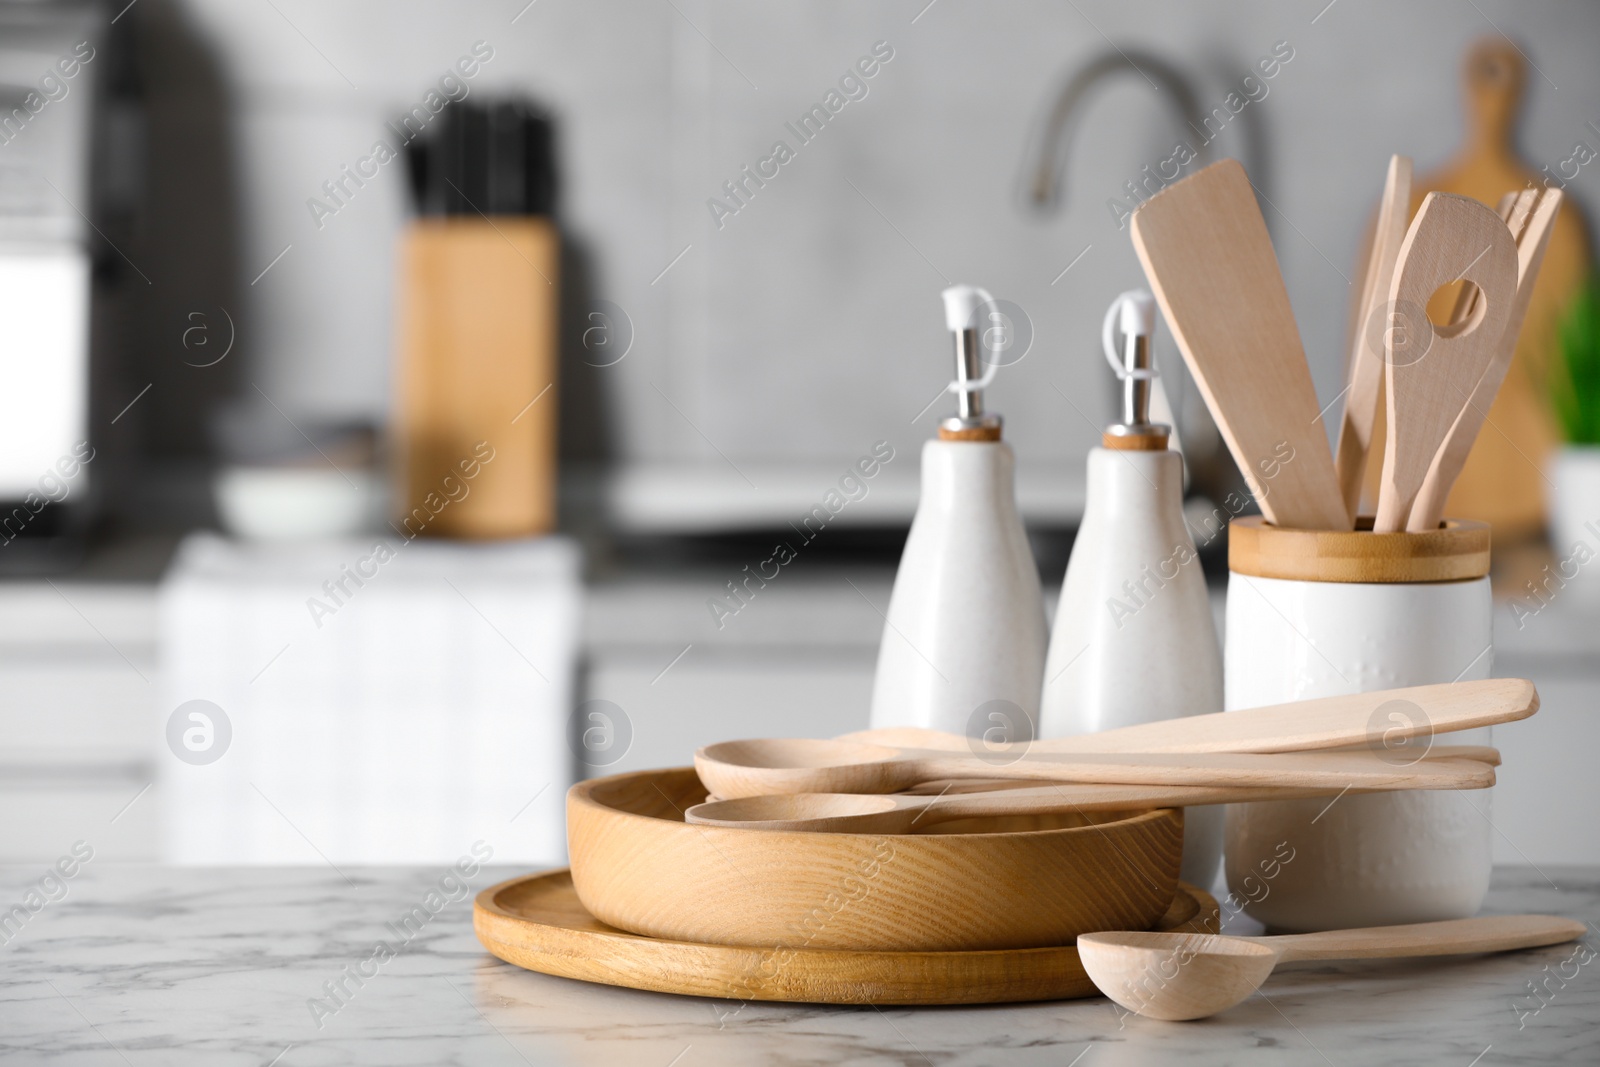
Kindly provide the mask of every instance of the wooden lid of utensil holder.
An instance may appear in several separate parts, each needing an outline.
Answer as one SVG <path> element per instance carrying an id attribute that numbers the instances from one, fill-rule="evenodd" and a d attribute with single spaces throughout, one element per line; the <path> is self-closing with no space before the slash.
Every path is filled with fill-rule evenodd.
<path id="1" fill-rule="evenodd" d="M 1422 532 L 1372 533 L 1373 518 L 1361 516 L 1355 530 L 1306 530 L 1275 527 L 1260 516 L 1250 516 L 1230 522 L 1229 571 L 1256 577 L 1306 581 L 1353 583 L 1415 583 L 1472 580 L 1488 575 L 1490 560 L 1490 528 L 1487 523 L 1464 520 L 1444 520 L 1437 530 Z"/>

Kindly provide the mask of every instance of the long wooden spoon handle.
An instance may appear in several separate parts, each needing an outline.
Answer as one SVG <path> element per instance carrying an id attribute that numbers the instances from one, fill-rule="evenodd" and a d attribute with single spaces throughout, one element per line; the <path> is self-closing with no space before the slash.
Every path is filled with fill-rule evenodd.
<path id="1" fill-rule="evenodd" d="M 1466 682 L 1446 683 L 1339 696 L 1154 722 L 1065 739 L 1075 751 L 1218 752 L 1284 752 L 1313 750 L 1372 742 L 1385 743 L 1519 720 L 1535 714 L 1540 702 L 1533 683 L 1524 679 L 1489 679 Z"/>
<path id="2" fill-rule="evenodd" d="M 1093 753 L 1085 754 L 1028 754 L 1010 763 L 998 764 L 971 756 L 928 750 L 903 750 L 908 781 L 969 777 L 1015 778 L 1133 785 L 1308 788 L 1427 789 L 1484 788 L 1494 783 L 1494 766 L 1475 760 L 1443 759 L 1392 761 L 1370 752 L 1327 752 L 1276 754 L 1209 753 L 1189 754 Z"/>
<path id="3" fill-rule="evenodd" d="M 1513 915 L 1269 937 L 1260 940 L 1282 951 L 1282 960 L 1325 960 L 1445 955 L 1492 952 L 1557 944 L 1583 937 L 1588 928 L 1583 922 L 1547 915 Z"/>
<path id="4" fill-rule="evenodd" d="M 1300 799 L 1338 795 L 1341 790 L 1332 788 L 1157 786 L 1063 783 L 1044 787 L 928 797 L 902 797 L 903 808 L 921 808 L 917 823 L 924 824 L 976 816 L 1021 815 L 1072 812 L 1117 812 L 1153 808 Z M 904 802 L 914 800 L 920 803 L 914 805 Z"/>

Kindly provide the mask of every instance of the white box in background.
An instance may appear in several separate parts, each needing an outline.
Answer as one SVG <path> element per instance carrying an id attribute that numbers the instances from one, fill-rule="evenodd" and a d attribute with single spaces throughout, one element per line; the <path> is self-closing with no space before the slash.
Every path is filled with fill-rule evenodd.
<path id="1" fill-rule="evenodd" d="M 203 746 L 205 724 L 184 714 L 157 751 L 165 807 L 163 857 L 184 864 L 452 864 L 479 840 L 489 844 L 495 861 L 546 866 L 564 861 L 564 795 L 575 777 L 567 723 L 574 706 L 581 609 L 581 554 L 561 537 L 485 546 L 402 540 L 397 535 L 298 545 L 240 545 L 209 534 L 193 535 L 180 549 L 161 587 L 159 711 L 164 722 L 189 700 L 211 701 L 232 734 L 214 762 L 194 762 L 222 748 L 223 723 L 211 722 L 211 747 L 179 757 L 185 729 Z"/>

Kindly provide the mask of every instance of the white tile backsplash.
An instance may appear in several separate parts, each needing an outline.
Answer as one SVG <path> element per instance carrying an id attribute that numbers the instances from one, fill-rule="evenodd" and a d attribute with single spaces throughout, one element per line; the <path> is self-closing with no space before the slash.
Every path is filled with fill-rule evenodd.
<path id="1" fill-rule="evenodd" d="M 726 0 L 391 3 L 240 5 L 227 0 L 187 0 L 230 71 L 245 173 L 247 274 L 292 243 L 293 251 L 249 293 L 261 385 L 291 409 L 381 417 L 387 411 L 393 234 L 404 218 L 400 168 L 317 233 L 303 204 L 323 177 L 358 152 L 476 39 L 496 49 L 472 91 L 528 91 L 559 114 L 564 226 L 594 255 L 596 294 L 625 307 L 637 333 L 632 353 L 615 367 L 571 369 L 599 380 L 614 454 L 629 462 L 751 460 L 832 463 L 882 436 L 907 446 L 926 438 L 938 407 L 913 422 L 949 372 L 936 291 L 948 281 L 973 281 L 1024 307 L 1037 330 L 1033 351 L 991 390 L 1021 460 L 1076 462 L 1114 408 L 1095 338 L 1102 308 L 1117 292 L 1143 282 L 1127 237 L 1106 207 L 1126 179 L 1167 156 L 1180 132 L 1153 88 L 1126 74 L 1092 92 L 1072 135 L 1065 210 L 1043 220 L 1018 207 L 1019 170 L 1048 100 L 1072 70 L 1112 46 L 1156 53 L 1188 74 L 1208 111 L 1280 40 L 1294 56 L 1214 143 L 1218 154 L 1243 156 L 1272 205 L 1266 210 L 1321 396 L 1330 400 L 1340 386 L 1347 279 L 1390 152 L 1409 152 L 1426 173 L 1462 141 L 1460 58 L 1468 43 L 1497 26 L 1515 35 L 1537 67 L 1528 84 L 1521 150 L 1532 161 L 1564 159 L 1600 101 L 1600 9 L 1591 5 L 1387 4 L 1372 0 L 1168 4 L 895 2 L 738 4 Z M 812 143 L 801 145 L 786 127 L 879 40 L 895 55 Z M 719 231 L 705 202 L 745 164 L 755 165 L 781 138 L 796 156 Z M 1163 327 L 1157 357 L 1173 370 L 1179 362 Z M 1576 193 L 1594 198 L 1598 169 L 1579 176 Z"/>

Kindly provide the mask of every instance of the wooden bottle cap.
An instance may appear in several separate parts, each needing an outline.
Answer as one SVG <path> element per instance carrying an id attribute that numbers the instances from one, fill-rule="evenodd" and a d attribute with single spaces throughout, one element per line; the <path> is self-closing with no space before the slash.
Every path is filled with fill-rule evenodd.
<path id="1" fill-rule="evenodd" d="M 1415 583 L 1471 580 L 1486 576 L 1490 565 L 1490 528 L 1488 523 L 1464 520 L 1444 520 L 1438 529 L 1424 532 L 1372 533 L 1373 518 L 1361 516 L 1355 530 L 1301 530 L 1274 526 L 1259 515 L 1232 520 L 1229 535 L 1229 567 L 1231 572 L 1258 577 L 1306 581 L 1358 583 Z"/>
<path id="2" fill-rule="evenodd" d="M 995 442 L 1001 440 L 1001 429 L 1000 425 L 959 428 L 948 428 L 942 425 L 938 429 L 938 438 L 943 441 Z"/>
<path id="3" fill-rule="evenodd" d="M 1102 436 L 1102 447 L 1113 450 L 1138 451 L 1167 451 L 1169 440 L 1168 434 L 1164 432 L 1155 433 L 1119 434 L 1106 432 Z"/>

